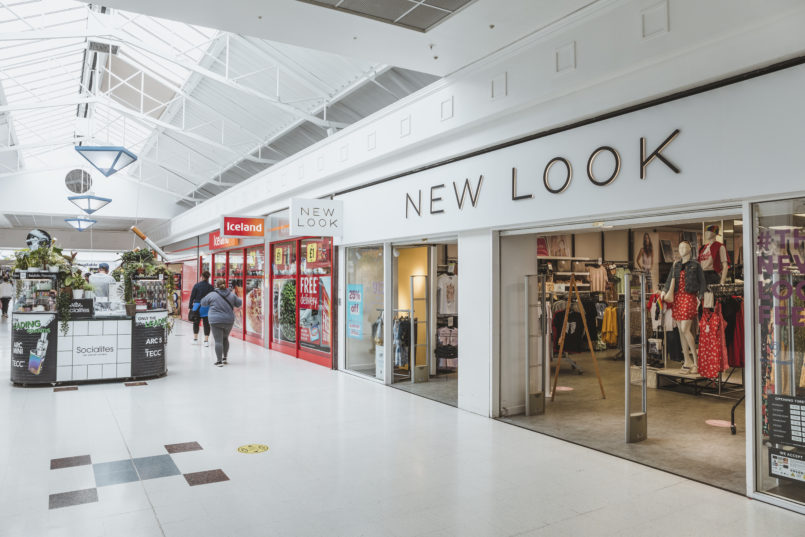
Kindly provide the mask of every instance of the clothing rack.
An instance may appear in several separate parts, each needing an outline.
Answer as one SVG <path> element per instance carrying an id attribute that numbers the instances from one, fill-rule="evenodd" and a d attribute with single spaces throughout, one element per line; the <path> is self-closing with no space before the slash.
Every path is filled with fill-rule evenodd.
<path id="1" fill-rule="evenodd" d="M 726 379 L 723 378 L 723 372 L 720 372 L 717 380 L 711 381 L 717 385 L 717 393 L 704 393 L 708 396 L 725 399 L 735 400 L 730 412 L 730 426 L 731 434 L 735 435 L 737 432 L 737 427 L 735 421 L 735 412 L 738 407 L 745 399 L 745 377 L 742 373 L 740 386 L 734 383 L 729 382 L 732 376 L 738 368 L 732 367 Z M 731 297 L 736 296 L 743 297 L 743 293 L 744 287 L 742 283 L 730 283 L 726 284 L 714 284 L 710 285 L 708 291 L 712 293 L 715 299 Z M 741 394 L 736 400 L 734 396 Z"/>

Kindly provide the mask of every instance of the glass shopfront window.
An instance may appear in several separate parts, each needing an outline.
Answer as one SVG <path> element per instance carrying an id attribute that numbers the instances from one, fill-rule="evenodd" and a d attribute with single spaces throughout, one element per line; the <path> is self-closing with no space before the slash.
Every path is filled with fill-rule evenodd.
<path id="1" fill-rule="evenodd" d="M 381 379 L 384 379 L 384 344 L 383 335 L 384 291 L 383 246 L 373 246 L 372 247 L 352 248 L 347 249 L 346 270 L 346 327 L 345 331 L 346 341 L 346 369 Z"/>
<path id="2" fill-rule="evenodd" d="M 756 293 L 754 306 L 755 350 L 756 452 L 757 491 L 805 504 L 805 369 L 802 364 L 805 357 L 805 198 L 791 200 L 760 203 L 753 207 L 754 271 Z"/>
<path id="3" fill-rule="evenodd" d="M 246 295 L 244 307 L 246 319 L 246 335 L 262 339 L 264 318 L 263 311 L 263 290 L 265 255 L 263 246 L 246 249 L 246 285 L 245 289 Z"/>
<path id="4" fill-rule="evenodd" d="M 228 286 L 239 298 L 244 299 L 243 291 L 244 257 L 242 250 L 233 250 L 229 252 L 229 273 Z M 242 337 L 243 327 L 243 307 L 239 308 L 235 308 L 235 321 L 233 326 L 232 333 L 235 337 Z"/>
<path id="5" fill-rule="evenodd" d="M 226 263 L 227 255 L 224 251 L 224 253 L 220 253 L 214 254 L 213 259 L 213 264 L 214 268 L 212 282 L 210 282 L 214 284 L 214 280 L 218 278 L 222 278 L 226 279 L 227 274 L 226 269 Z"/>
<path id="6" fill-rule="evenodd" d="M 272 293 L 272 342 L 296 344 L 296 312 L 297 308 L 296 269 L 296 241 L 289 241 L 272 245 L 271 253 L 273 282 Z"/>
<path id="7" fill-rule="evenodd" d="M 330 353 L 332 342 L 331 320 L 332 262 L 330 257 L 332 248 L 332 239 L 328 238 L 317 238 L 300 240 L 300 270 L 298 295 L 299 299 L 299 328 L 300 346 L 305 348 Z"/>

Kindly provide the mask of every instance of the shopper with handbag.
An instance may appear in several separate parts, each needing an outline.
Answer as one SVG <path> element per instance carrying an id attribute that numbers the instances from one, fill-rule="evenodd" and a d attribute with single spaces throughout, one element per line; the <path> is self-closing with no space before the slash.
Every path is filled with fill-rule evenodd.
<path id="1" fill-rule="evenodd" d="M 199 326 L 203 322 L 204 336 L 204 346 L 209 346 L 209 338 L 211 329 L 206 309 L 201 307 L 201 300 L 214 290 L 213 286 L 209 282 L 210 274 L 208 270 L 202 273 L 202 280 L 196 283 L 192 289 L 189 304 L 188 320 L 193 323 L 193 330 L 194 336 L 193 341 L 194 345 L 198 342 Z"/>
<path id="2" fill-rule="evenodd" d="M 215 342 L 215 349 L 217 360 L 214 365 L 221 367 L 226 364 L 229 348 L 229 342 L 228 338 L 235 320 L 234 308 L 242 306 L 242 301 L 237 295 L 227 288 L 224 278 L 218 278 L 215 283 L 215 290 L 204 297 L 201 302 L 201 306 L 209 308 L 209 321 Z"/>

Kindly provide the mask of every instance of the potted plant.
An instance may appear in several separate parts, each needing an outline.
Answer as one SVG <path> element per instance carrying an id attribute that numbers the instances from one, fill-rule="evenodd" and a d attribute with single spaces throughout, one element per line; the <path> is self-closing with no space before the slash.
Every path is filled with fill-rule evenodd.
<path id="1" fill-rule="evenodd" d="M 64 287 L 66 292 L 72 291 L 72 298 L 77 299 L 83 298 L 84 292 L 85 289 L 88 285 L 79 271 L 75 271 L 65 278 L 64 283 Z"/>
<path id="2" fill-rule="evenodd" d="M 62 267 L 66 266 L 68 262 L 63 253 L 62 249 L 54 246 L 50 250 L 47 261 L 47 270 L 52 273 L 58 273 L 61 271 Z"/>
<path id="3" fill-rule="evenodd" d="M 29 267 L 29 262 L 30 250 L 26 248 L 25 249 L 21 249 L 14 252 L 15 260 L 14 268 L 15 272 L 27 271 Z"/>
<path id="4" fill-rule="evenodd" d="M 47 264 L 50 257 L 50 248 L 46 247 L 41 247 L 32 251 L 31 251 L 28 257 L 29 270 L 36 271 L 42 271 L 46 270 Z"/>

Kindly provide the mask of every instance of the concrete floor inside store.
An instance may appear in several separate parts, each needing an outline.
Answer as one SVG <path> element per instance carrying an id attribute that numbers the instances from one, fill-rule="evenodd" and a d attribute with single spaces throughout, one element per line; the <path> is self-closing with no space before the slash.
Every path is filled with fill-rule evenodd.
<path id="1" fill-rule="evenodd" d="M 553 402 L 547 397 L 545 415 L 504 417 L 503 421 L 569 441 L 741 494 L 746 491 L 745 452 L 745 407 L 742 402 L 736 409 L 735 418 L 738 434 L 732 435 L 729 427 L 718 427 L 706 424 L 707 420 L 730 421 L 730 412 L 735 400 L 662 389 L 647 389 L 647 439 L 637 443 L 625 443 L 624 361 L 612 359 L 618 351 L 610 350 L 596 354 L 607 399 L 602 399 L 590 353 L 582 353 L 571 356 L 585 371 L 580 375 L 563 365 L 557 386 L 573 389 L 564 392 L 559 389 Z M 640 412 L 640 386 L 632 385 L 632 412 Z M 739 371 L 731 380 L 741 384 Z"/>
<path id="2" fill-rule="evenodd" d="M 178 321 L 168 344 L 169 374 L 130 388 L 121 383 L 79 385 L 77 390 L 56 392 L 51 388 L 22 388 L 0 383 L 0 536 L 164 537 L 183 536 L 293 537 L 424 536 L 431 537 L 584 536 L 776 535 L 802 535 L 802 515 L 664 472 L 491 419 L 235 340 L 226 367 L 213 367 L 212 349 L 191 344 L 189 325 Z M 0 321 L 0 374 L 8 378 L 10 357 L 9 320 Z M 700 445 L 700 452 L 730 460 L 720 443 Z M 239 445 L 265 444 L 267 452 L 248 454 L 238 452 Z M 690 396 L 666 394 L 678 398 L 678 411 L 688 408 Z M 562 385 L 588 380 L 587 372 L 583 377 L 563 376 Z M 564 394 L 556 405 L 571 404 L 573 392 Z M 742 461 L 734 460 L 733 471 L 741 471 Z M 611 386 L 611 401 L 616 402 L 616 387 Z"/>
<path id="3" fill-rule="evenodd" d="M 412 383 L 409 381 L 400 381 L 393 384 L 393 387 L 430 399 L 453 406 L 458 406 L 458 373 L 443 373 L 429 377 L 427 382 Z"/>

